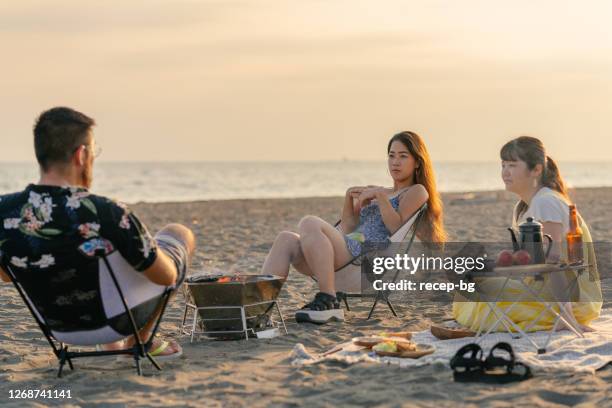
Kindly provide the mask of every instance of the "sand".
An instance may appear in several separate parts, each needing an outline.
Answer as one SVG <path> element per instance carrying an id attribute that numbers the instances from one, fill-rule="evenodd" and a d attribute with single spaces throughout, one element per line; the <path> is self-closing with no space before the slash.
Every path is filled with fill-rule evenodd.
<path id="1" fill-rule="evenodd" d="M 185 358 L 164 364 L 164 371 L 158 374 L 147 364 L 144 377 L 138 377 L 132 368 L 111 359 L 78 361 L 76 370 L 60 379 L 55 379 L 56 361 L 39 330 L 10 284 L 0 284 L 0 402 L 4 406 L 70 404 L 77 406 L 346 406 L 352 405 L 413 406 L 455 406 L 459 403 L 477 406 L 555 406 L 578 405 L 612 406 L 612 369 L 610 365 L 594 375 L 542 374 L 526 382 L 501 386 L 453 383 L 451 370 L 442 366 L 429 366 L 413 369 L 367 364 L 349 366 L 329 364 L 298 368 L 290 365 L 289 353 L 298 341 L 315 351 L 323 351 L 354 336 L 391 328 L 424 330 L 432 323 L 450 317 L 450 308 L 437 303 L 399 304 L 400 319 L 395 319 L 385 308 L 379 308 L 372 320 L 366 321 L 367 303 L 355 303 L 344 324 L 298 325 L 293 319 L 293 312 L 311 298 L 317 288 L 312 281 L 293 271 L 280 296 L 283 310 L 288 322 L 289 335 L 268 340 L 219 342 L 203 340 L 190 344 L 187 337 L 177 337 L 184 348 Z M 131 206 L 153 232 L 170 221 L 190 225 L 197 234 L 199 246 L 191 272 L 213 268 L 229 269 L 250 273 L 257 273 L 277 233 L 282 230 L 294 230 L 302 215 L 315 214 L 332 223 L 338 218 L 342 198 L 301 198 L 294 199 L 241 200 L 155 204 L 139 203 Z M 508 240 L 507 228 L 514 199 L 503 192 L 444 194 L 446 225 L 452 241 L 474 240 L 493 241 Z M 573 197 L 584 217 L 590 225 L 594 240 L 612 242 L 612 219 L 609 215 L 612 187 L 574 190 Z M 9 401 L 9 389 L 42 389 L 71 390 L 72 400 Z M 182 311 L 183 298 L 179 295 L 168 311 L 161 328 L 165 334 L 175 335 Z M 604 286 L 605 307 L 611 308 L 612 285 L 608 279 Z"/>

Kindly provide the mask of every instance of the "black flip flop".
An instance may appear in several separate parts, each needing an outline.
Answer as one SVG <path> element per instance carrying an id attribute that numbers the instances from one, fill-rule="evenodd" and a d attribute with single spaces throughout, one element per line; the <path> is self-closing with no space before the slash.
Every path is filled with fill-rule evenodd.
<path id="1" fill-rule="evenodd" d="M 505 342 L 501 342 L 493 346 L 489 353 L 488 357 L 484 360 L 483 365 L 484 371 L 481 380 L 483 382 L 501 384 L 512 382 L 521 381 L 531 378 L 532 374 L 530 368 L 524 364 L 515 361 L 515 356 L 511 345 Z M 497 350 L 502 350 L 508 354 L 508 358 L 493 354 Z"/>
<path id="2" fill-rule="evenodd" d="M 459 349 L 455 355 L 451 360 L 450 364 L 453 371 L 454 380 L 457 382 L 478 382 L 496 384 L 503 384 L 513 382 L 526 380 L 532 377 L 530 368 L 522 363 L 515 361 L 515 356 L 512 348 L 509 343 L 502 342 L 494 345 L 485 361 L 482 358 L 483 352 L 480 346 L 474 343 L 468 344 Z M 495 355 L 494 350 L 500 350 L 505 351 L 508 355 L 508 359 L 503 356 Z"/>
<path id="3" fill-rule="evenodd" d="M 482 376 L 484 372 L 484 367 L 482 358 L 483 354 L 482 348 L 477 343 L 470 343 L 460 348 L 450 362 L 450 365 L 453 370 L 453 374 L 455 382 L 469 382 L 478 381 Z"/>

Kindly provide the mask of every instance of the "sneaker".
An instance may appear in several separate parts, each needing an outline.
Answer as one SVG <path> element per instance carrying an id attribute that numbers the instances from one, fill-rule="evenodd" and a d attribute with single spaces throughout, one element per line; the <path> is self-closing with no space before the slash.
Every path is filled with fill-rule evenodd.
<path id="1" fill-rule="evenodd" d="M 314 300 L 304 306 L 300 310 L 295 313 L 295 318 L 298 323 L 307 322 L 318 324 L 324 324 L 332 320 L 339 321 L 344 321 L 344 313 L 337 298 L 331 295 L 319 291 L 315 296 Z"/>

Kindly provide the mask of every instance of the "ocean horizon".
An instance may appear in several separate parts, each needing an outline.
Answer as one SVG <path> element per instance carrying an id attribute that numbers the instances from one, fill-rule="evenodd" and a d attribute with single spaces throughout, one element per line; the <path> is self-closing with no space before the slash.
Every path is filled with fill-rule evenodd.
<path id="1" fill-rule="evenodd" d="M 121 162 L 101 161 L 95 164 L 92 191 L 99 194 L 116 198 L 129 203 L 240 199 L 322 197 L 343 195 L 347 188 L 354 185 L 389 185 L 390 180 L 385 161 L 338 160 L 334 161 L 299 161 L 239 162 L 219 161 L 185 162 Z M 439 162 L 434 165 L 438 187 L 441 192 L 467 192 L 501 190 L 504 186 L 501 180 L 499 161 L 485 162 Z M 612 186 L 612 162 L 559 162 L 561 173 L 570 187 L 603 187 Z M 28 184 L 38 180 L 38 168 L 34 162 L 0 162 L 0 195 L 21 190 Z"/>

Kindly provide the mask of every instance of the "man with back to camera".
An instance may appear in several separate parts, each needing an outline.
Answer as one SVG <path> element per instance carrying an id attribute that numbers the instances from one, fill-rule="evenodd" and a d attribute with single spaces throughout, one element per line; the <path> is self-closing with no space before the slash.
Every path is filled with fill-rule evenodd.
<path id="1" fill-rule="evenodd" d="M 74 262 L 93 252 L 99 244 L 109 253 L 116 249 L 120 256 L 119 267 L 112 267 L 117 275 L 126 274 L 125 268 L 132 268 L 146 276 L 145 284 L 158 289 L 180 284 L 185 276 L 186 270 L 195 249 L 195 237 L 191 230 L 180 224 L 170 224 L 162 228 L 153 239 L 146 228 L 126 205 L 89 192 L 92 183 L 94 158 L 100 154 L 92 131 L 95 121 L 81 112 L 65 107 L 56 107 L 41 113 L 34 126 L 34 148 L 40 171 L 40 179 L 37 184 L 30 184 L 21 192 L 0 196 L 0 278 L 6 282 L 11 281 L 3 266 L 44 272 L 48 267 L 74 271 Z M 150 354 L 164 360 L 180 356 L 183 351 L 175 340 L 166 341 L 155 337 Z M 74 275 L 61 283 L 69 295 L 86 296 L 82 284 L 84 277 Z M 158 307 L 140 331 L 141 338 L 147 338 L 159 311 Z M 105 345 L 104 349 L 115 349 L 133 344 L 131 336 L 120 342 Z M 84 311 L 82 318 L 84 323 L 92 318 Z M 70 302 L 70 296 L 63 296 L 61 302 Z"/>

